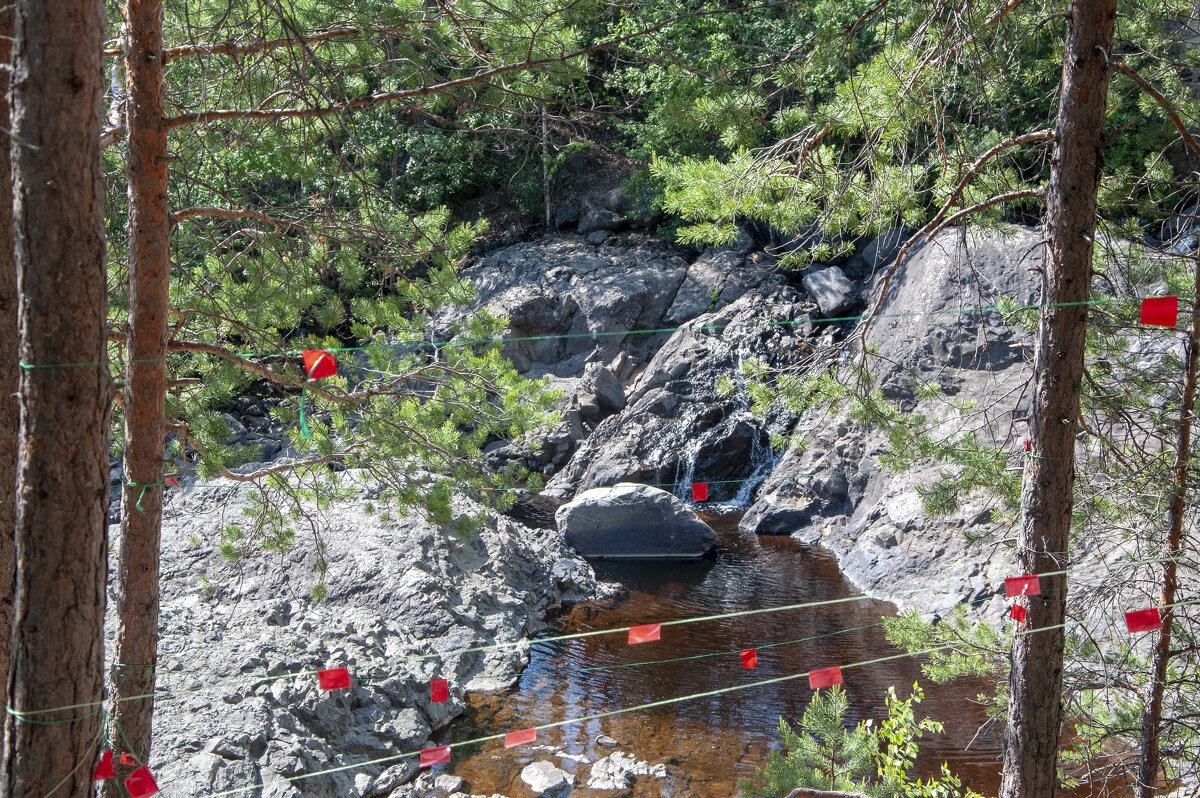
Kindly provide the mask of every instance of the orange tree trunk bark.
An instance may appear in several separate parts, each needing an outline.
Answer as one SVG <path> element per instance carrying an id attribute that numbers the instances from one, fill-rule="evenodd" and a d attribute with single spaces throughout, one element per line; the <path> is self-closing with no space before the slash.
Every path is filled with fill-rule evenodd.
<path id="1" fill-rule="evenodd" d="M 149 762 L 153 698 L 127 700 L 132 696 L 149 696 L 154 691 L 159 609 L 159 556 L 165 427 L 166 355 L 169 279 L 169 247 L 167 134 L 163 108 L 162 0 L 126 0 L 125 64 L 127 85 L 128 185 L 130 238 L 128 342 L 125 397 L 124 486 L 122 497 L 121 538 L 116 575 L 117 633 L 111 678 L 112 704 L 110 738 L 144 764 Z M 119 769 L 117 781 L 106 783 L 106 795 L 118 796 L 117 782 L 128 769 Z"/>
<path id="2" fill-rule="evenodd" d="M 1032 449 L 1028 464 L 1017 555 L 1019 566 L 1026 574 L 1066 570 L 1073 496 L 1076 438 L 1087 319 L 1087 301 L 1090 287 L 1097 192 L 1103 166 L 1103 138 L 1116 0 L 1072 0 L 1068 17 L 1067 39 L 1056 132 L 1056 148 L 1047 200 L 1048 260 L 1042 299 L 1049 306 L 1041 316 L 1036 356 L 1030 437 Z M 1030 601 L 1027 634 L 1017 635 L 1013 647 L 1001 798 L 1053 798 L 1057 782 L 1057 760 L 1062 718 L 1061 698 L 1067 578 L 1064 572 L 1041 577 L 1042 600 Z"/>
<path id="3" fill-rule="evenodd" d="M 16 585 L 1 793 L 10 796 L 91 796 L 92 761 L 99 749 L 103 682 L 106 531 L 108 504 L 108 416 L 113 386 L 106 363 L 106 288 L 100 146 L 104 9 L 101 0 L 15 0 L 11 154 L 20 359 L 23 364 L 19 393 L 18 487 L 15 519 Z M 52 712 L 41 711 L 71 705 L 79 708 Z"/>
<path id="4" fill-rule="evenodd" d="M 1178 583 L 1176 558 L 1181 554 L 1191 453 L 1191 442 L 1200 353 L 1200 312 L 1193 310 L 1190 335 L 1186 347 L 1184 386 L 1180 416 L 1177 428 L 1177 445 L 1172 478 L 1172 493 L 1168 519 L 1168 534 L 1166 544 L 1167 561 L 1163 565 L 1161 600 L 1163 626 L 1156 644 L 1152 661 L 1150 694 L 1143 711 L 1141 730 L 1141 758 L 1138 782 L 1139 798 L 1151 798 L 1156 794 L 1161 768 L 1160 741 L 1164 697 L 1168 666 L 1171 659 L 1172 628 Z M 1200 286 L 1200 257 L 1196 265 L 1196 284 Z"/>
<path id="5" fill-rule="evenodd" d="M 18 337 L 17 293 L 12 222 L 12 182 L 10 153 L 8 146 L 0 146 L 0 642 L 0 685 L 7 685 L 9 663 L 13 597 L 15 502 L 19 422 L 18 395 L 20 379 Z M 5 67 L 11 65 L 13 9 L 0 9 L 0 127 L 10 131 L 9 73 Z"/>

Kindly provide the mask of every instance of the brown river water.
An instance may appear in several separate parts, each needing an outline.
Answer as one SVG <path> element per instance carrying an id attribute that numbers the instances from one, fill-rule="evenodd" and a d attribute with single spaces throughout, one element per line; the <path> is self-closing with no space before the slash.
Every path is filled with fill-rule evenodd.
<path id="1" fill-rule="evenodd" d="M 513 689 L 471 695 L 467 716 L 453 725 L 447 742 L 504 732 L 830 666 L 869 660 L 901 653 L 889 644 L 879 623 L 881 616 L 896 614 L 892 604 L 866 599 L 827 606 L 664 627 L 660 641 L 629 647 L 623 635 L 607 635 L 535 645 L 529 667 Z M 528 763 L 546 758 L 586 782 L 588 763 L 612 752 L 593 742 L 601 734 L 617 739 L 620 749 L 652 764 L 666 763 L 668 778 L 639 777 L 631 794 L 575 789 L 575 798 L 622 795 L 730 798 L 739 795 L 737 780 L 752 777 L 776 742 L 779 717 L 796 722 L 813 694 L 804 678 L 538 731 L 538 741 L 506 751 L 498 741 L 456 749 L 447 771 L 465 779 L 473 792 L 523 798 L 532 794 L 519 775 Z M 737 531 L 737 516 L 707 519 L 719 531 L 725 549 L 713 563 L 595 562 L 598 577 L 625 584 L 629 595 L 609 608 L 578 606 L 560 617 L 546 635 L 609 628 L 857 595 L 839 572 L 835 558 L 782 537 L 759 537 Z M 918 680 L 927 697 L 916 709 L 918 718 L 930 717 L 945 723 L 944 734 L 921 740 L 920 773 L 932 774 L 944 760 L 972 789 L 994 796 L 999 786 L 1000 744 L 998 733 L 977 733 L 986 716 L 973 699 L 986 686 L 976 682 L 938 686 L 921 675 L 919 661 L 907 658 L 843 671 L 850 704 L 846 724 L 886 716 L 884 700 L 890 684 L 904 697 Z M 805 642 L 758 649 L 758 668 L 742 670 L 738 649 L 823 635 L 857 627 L 868 627 Z M 659 664 L 629 664 L 715 653 L 728 654 Z M 580 758 L 578 765 L 559 753 Z"/>

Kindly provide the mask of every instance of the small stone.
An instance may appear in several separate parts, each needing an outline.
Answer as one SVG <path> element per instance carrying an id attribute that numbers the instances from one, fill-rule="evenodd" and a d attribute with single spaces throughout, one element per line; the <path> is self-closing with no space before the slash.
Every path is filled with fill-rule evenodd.
<path id="1" fill-rule="evenodd" d="M 594 246 L 600 246 L 609 238 L 609 232 L 605 230 L 597 230 L 587 235 L 586 239 L 588 243 Z"/>
<path id="2" fill-rule="evenodd" d="M 572 775 L 558 768 L 551 762 L 547 760 L 530 763 L 521 771 L 521 779 L 528 785 L 535 795 L 544 796 L 563 796 L 569 793 L 574 780 Z"/>
<path id="3" fill-rule="evenodd" d="M 611 737 L 603 734 L 595 737 L 595 743 L 598 745 L 603 747 L 614 748 L 619 745 L 618 741 Z"/>

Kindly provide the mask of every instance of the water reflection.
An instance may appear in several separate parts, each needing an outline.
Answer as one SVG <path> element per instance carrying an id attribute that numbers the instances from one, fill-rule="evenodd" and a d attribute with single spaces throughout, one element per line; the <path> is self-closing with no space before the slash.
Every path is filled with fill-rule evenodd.
<path id="1" fill-rule="evenodd" d="M 536 645 L 530 666 L 514 690 L 473 694 L 467 720 L 454 726 L 452 739 L 466 739 L 825 667 L 899 654 L 887 643 L 879 622 L 881 616 L 895 614 L 893 605 L 865 599 L 819 607 L 664 627 L 662 641 L 628 647 L 623 635 L 608 635 Z M 450 771 L 466 779 L 477 793 L 499 792 L 514 798 L 531 794 L 518 775 L 528 762 L 549 758 L 559 767 L 586 777 L 588 763 L 611 752 L 593 743 L 600 733 L 616 738 L 622 749 L 652 763 L 667 762 L 668 780 L 639 779 L 634 796 L 734 796 L 738 779 L 751 777 L 775 742 L 778 717 L 797 720 L 812 695 L 805 678 L 608 717 L 540 732 L 537 744 L 561 747 L 580 764 L 530 745 L 505 752 L 498 743 L 458 751 Z M 597 562 L 597 575 L 626 585 L 630 596 L 611 609 L 577 607 L 560 619 L 553 632 L 580 631 L 854 596 L 832 557 L 803 548 L 788 538 L 760 538 L 737 531 L 736 518 L 713 520 L 727 549 L 712 563 Z M 845 670 L 843 679 L 851 700 L 848 723 L 883 715 L 887 686 L 895 684 L 903 696 L 920 679 L 928 695 L 917 711 L 946 723 L 945 734 L 924 744 L 921 770 L 930 774 L 946 759 L 966 784 L 988 795 L 998 791 L 999 739 L 983 734 L 967 749 L 985 715 L 971 700 L 983 687 L 977 683 L 938 686 L 921 679 L 918 664 L 909 658 Z M 758 647 L 758 668 L 743 671 L 738 649 Z M 576 797 L 613 794 L 576 790 Z"/>

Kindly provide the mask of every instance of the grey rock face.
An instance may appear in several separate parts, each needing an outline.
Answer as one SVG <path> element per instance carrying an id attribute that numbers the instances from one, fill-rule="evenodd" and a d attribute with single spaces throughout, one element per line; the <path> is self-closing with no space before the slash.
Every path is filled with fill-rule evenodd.
<path id="1" fill-rule="evenodd" d="M 817 271 L 804 277 L 802 282 L 805 289 L 817 303 L 822 314 L 827 318 L 833 318 L 844 314 L 853 309 L 857 302 L 858 296 L 854 285 L 840 268 L 834 266 Z"/>
<path id="2" fill-rule="evenodd" d="M 299 798 L 361 798 L 390 795 L 417 773 L 416 756 L 372 766 L 367 761 L 419 750 L 465 708 L 464 690 L 505 687 L 526 660 L 519 645 L 466 655 L 427 656 L 433 652 L 521 639 L 542 628 L 544 614 L 566 602 L 604 594 L 589 565 L 566 547 L 554 531 L 527 528 L 463 497 L 453 501 L 455 515 L 480 515 L 484 520 L 471 539 L 461 539 L 417 516 L 388 517 L 369 484 L 353 489 L 365 474 L 342 472 L 354 498 L 320 508 L 304 505 L 314 527 L 301 525 L 294 548 L 280 556 L 245 546 L 244 556 L 231 563 L 213 550 L 223 531 L 233 522 L 244 524 L 249 492 L 224 479 L 199 484 L 190 478 L 169 493 L 164 513 L 158 686 L 164 692 L 156 703 L 153 773 L 177 795 L 193 795 L 258 784 L 266 794 Z M 328 565 L 329 597 L 317 604 L 308 599 L 317 556 L 307 531 L 319 533 Z M 312 671 L 331 667 L 349 667 L 355 684 L 351 689 L 322 692 Z M 450 700 L 431 702 L 430 678 L 450 681 Z M 355 764 L 363 767 L 286 783 L 283 778 Z M 109 532 L 119 546 L 119 526 Z M 107 627 L 114 629 L 113 601 Z"/>
<path id="3" fill-rule="evenodd" d="M 620 484 L 614 487 L 588 490 L 558 509 L 555 517 L 558 528 L 567 544 L 586 557 L 691 559 L 702 557 L 718 543 L 716 533 L 672 494 L 646 485 Z"/>
<path id="4" fill-rule="evenodd" d="M 521 772 L 521 779 L 535 795 L 556 798 L 560 798 L 570 793 L 571 786 L 574 782 L 574 776 L 565 771 L 561 770 L 548 760 L 543 760 L 527 765 Z"/>
<path id="5" fill-rule="evenodd" d="M 633 201 L 622 188 L 617 188 L 606 193 L 603 200 L 603 204 L 606 209 L 622 216 L 628 214 L 633 208 Z"/>
<path id="6" fill-rule="evenodd" d="M 844 272 L 851 280 L 860 280 L 873 274 L 879 269 L 888 265 L 895 259 L 904 243 L 915 231 L 906 227 L 892 227 L 883 231 L 863 249 L 861 253 L 849 259 L 843 267 Z"/>
<path id="7" fill-rule="evenodd" d="M 962 598 L 978 598 L 979 585 L 1011 574 L 1011 555 L 991 540 L 971 544 L 969 536 L 984 536 L 994 527 L 989 497 L 968 497 L 956 512 L 943 518 L 925 514 L 917 488 L 935 480 L 940 469 L 919 468 L 899 474 L 880 469 L 878 457 L 888 449 L 885 435 L 842 416 L 817 410 L 803 417 L 798 426 L 806 444 L 802 452 L 790 451 L 781 459 L 742 521 L 742 527 L 764 533 L 785 534 L 835 552 L 846 576 L 867 593 L 925 609 L 945 609 Z M 1007 324 L 998 312 L 957 314 L 951 311 L 993 306 L 1003 294 L 1021 304 L 1036 302 L 1036 270 L 1043 260 L 1037 231 L 1020 229 L 1009 234 L 967 231 L 948 230 L 920 249 L 894 277 L 880 313 L 898 315 L 873 321 L 866 340 L 881 353 L 872 370 L 885 396 L 905 410 L 926 414 L 931 433 L 947 437 L 972 430 L 983 442 L 1009 440 L 1015 450 L 1023 434 L 1028 400 L 1017 401 L 1031 372 L 1031 335 Z M 936 398 L 922 398 L 916 386 L 935 383 L 942 389 Z M 958 399 L 971 399 L 973 405 L 954 406 Z M 817 477 L 797 479 L 793 475 L 812 473 Z"/>
<path id="8" fill-rule="evenodd" d="M 597 231 L 613 231 L 619 229 L 622 221 L 620 215 L 612 211 L 601 208 L 590 208 L 585 211 L 579 223 L 578 232 L 583 235 Z"/>

